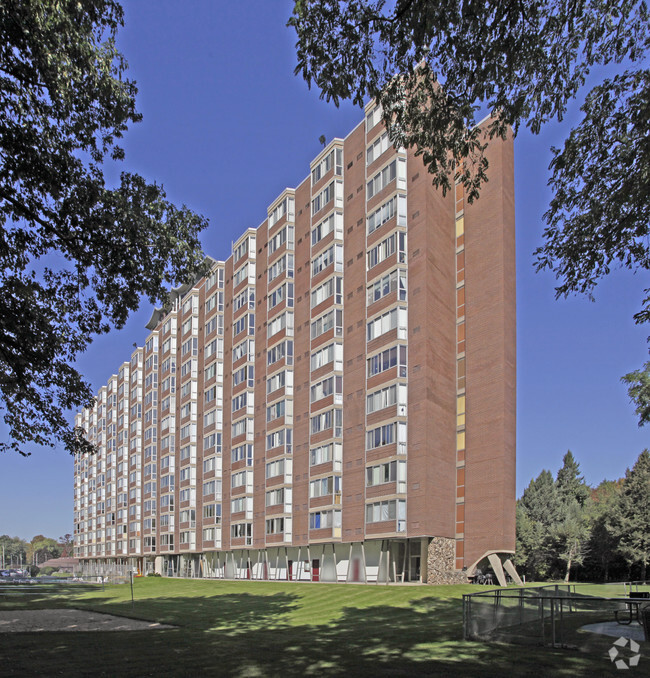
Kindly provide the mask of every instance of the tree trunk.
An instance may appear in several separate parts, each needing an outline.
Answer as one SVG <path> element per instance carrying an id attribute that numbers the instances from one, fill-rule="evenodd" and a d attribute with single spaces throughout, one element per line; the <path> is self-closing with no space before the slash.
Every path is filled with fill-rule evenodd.
<path id="1" fill-rule="evenodd" d="M 646 566 L 647 564 L 645 558 L 642 562 L 641 576 L 641 580 L 644 581 L 646 580 Z"/>
<path id="2" fill-rule="evenodd" d="M 570 572 L 572 561 L 571 557 L 570 556 L 567 563 L 567 566 L 566 572 L 564 580 L 566 584 L 569 582 Z"/>

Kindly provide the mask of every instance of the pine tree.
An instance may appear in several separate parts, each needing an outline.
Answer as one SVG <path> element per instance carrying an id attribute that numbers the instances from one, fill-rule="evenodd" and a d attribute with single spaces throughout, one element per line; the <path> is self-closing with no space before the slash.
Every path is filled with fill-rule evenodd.
<path id="1" fill-rule="evenodd" d="M 618 509 L 616 529 L 620 538 L 620 550 L 628 564 L 641 564 L 641 579 L 645 580 L 647 567 L 650 557 L 650 453 L 646 448 L 640 455 L 632 469 L 627 469 Z"/>

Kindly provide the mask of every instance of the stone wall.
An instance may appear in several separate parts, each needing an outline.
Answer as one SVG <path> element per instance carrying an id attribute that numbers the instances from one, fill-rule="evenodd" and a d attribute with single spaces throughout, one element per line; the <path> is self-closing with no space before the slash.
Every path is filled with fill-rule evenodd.
<path id="1" fill-rule="evenodd" d="M 427 560 L 427 584 L 459 584 L 468 582 L 465 573 L 455 570 L 455 540 L 450 538 L 438 537 L 434 537 L 431 541 L 428 547 Z"/>

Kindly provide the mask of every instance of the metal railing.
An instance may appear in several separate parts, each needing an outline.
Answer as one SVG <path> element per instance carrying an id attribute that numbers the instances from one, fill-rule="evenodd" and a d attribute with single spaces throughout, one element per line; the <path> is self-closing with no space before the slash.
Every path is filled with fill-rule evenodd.
<path id="1" fill-rule="evenodd" d="M 496 589 L 463 595 L 463 620 L 464 638 L 468 640 L 482 640 L 515 643 L 531 643 L 559 647 L 580 647 L 593 644 L 593 635 L 585 631 L 600 625 L 632 624 L 631 628 L 636 629 L 636 618 L 641 619 L 639 602 L 632 602 L 628 596 L 630 589 L 629 583 L 603 585 L 602 591 L 605 595 L 595 595 L 598 590 L 598 585 L 553 584 L 527 588 Z M 646 582 L 637 582 L 637 589 L 650 588 Z M 643 639 L 643 629 L 633 631 Z"/>

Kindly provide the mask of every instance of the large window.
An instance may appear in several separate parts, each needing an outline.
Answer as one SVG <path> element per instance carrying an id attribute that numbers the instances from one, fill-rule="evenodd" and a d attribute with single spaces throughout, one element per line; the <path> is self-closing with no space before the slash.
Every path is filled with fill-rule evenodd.
<path id="1" fill-rule="evenodd" d="M 367 271 L 381 263 L 397 252 L 398 253 L 397 260 L 400 264 L 406 262 L 406 234 L 400 231 L 394 233 L 372 248 L 367 253 Z"/>
<path id="2" fill-rule="evenodd" d="M 335 336 L 342 336 L 342 323 L 343 313 L 341 309 L 334 309 L 320 317 L 311 323 L 311 339 L 313 340 L 332 329 L 335 328 Z"/>
<path id="3" fill-rule="evenodd" d="M 292 336 L 294 327 L 294 317 L 293 312 L 286 311 L 269 322 L 268 321 L 267 330 L 267 338 L 271 337 L 282 330 L 285 330 L 287 335 Z"/>
<path id="4" fill-rule="evenodd" d="M 285 340 L 280 343 L 268 349 L 267 350 L 267 364 L 271 365 L 280 360 L 285 359 L 286 365 L 291 365 L 293 362 L 293 340 Z"/>
<path id="5" fill-rule="evenodd" d="M 342 277 L 336 276 L 329 279 L 312 291 L 311 296 L 311 309 L 328 299 L 334 296 L 333 300 L 335 304 L 342 304 L 343 282 Z"/>
<path id="6" fill-rule="evenodd" d="M 312 178 L 312 185 L 316 184 L 324 176 L 334 167 L 336 176 L 342 175 L 342 168 L 343 158 L 342 149 L 338 148 L 328 153 L 312 170 L 311 176 Z"/>
<path id="7" fill-rule="evenodd" d="M 341 510 L 330 510 L 328 511 L 319 511 L 310 513 L 310 529 L 337 528 L 341 527 Z"/>
<path id="8" fill-rule="evenodd" d="M 342 240 L 343 238 L 343 214 L 339 212 L 335 212 L 331 214 L 312 229 L 312 246 L 314 246 L 330 233 L 335 232 L 335 239 Z"/>
<path id="9" fill-rule="evenodd" d="M 332 343 L 315 352 L 311 357 L 311 370 L 313 371 L 334 361 L 333 369 L 337 370 L 341 370 L 343 365 L 343 346 L 338 343 Z"/>
<path id="10" fill-rule="evenodd" d="M 282 228 L 272 237 L 268 240 L 268 255 L 271 255 L 286 243 L 287 249 L 292 251 L 294 248 L 294 225 L 287 224 Z"/>
<path id="11" fill-rule="evenodd" d="M 294 273 L 294 257 L 293 253 L 286 253 L 275 261 L 268 269 L 268 281 L 270 284 L 273 280 L 286 271 L 287 277 L 293 277 Z"/>
<path id="12" fill-rule="evenodd" d="M 406 162 L 405 158 L 397 158 L 377 173 L 371 180 L 367 182 L 367 200 L 369 200 L 386 187 L 397 178 L 399 181 L 398 186 L 405 185 L 406 175 Z"/>
<path id="13" fill-rule="evenodd" d="M 367 323 L 367 340 L 370 341 L 394 329 L 398 328 L 398 338 L 402 339 L 406 339 L 408 314 L 406 308 L 401 307 L 397 307 L 378 316 Z"/>
<path id="14" fill-rule="evenodd" d="M 324 411 L 311 417 L 311 426 L 310 430 L 312 435 L 328 430 L 332 430 L 332 435 L 339 438 L 342 434 L 342 410 L 337 408 Z"/>
<path id="15" fill-rule="evenodd" d="M 372 523 L 398 520 L 398 527 L 397 531 L 402 531 L 405 529 L 406 511 L 406 504 L 405 500 L 387 500 L 366 505 L 366 523 Z"/>
<path id="16" fill-rule="evenodd" d="M 376 280 L 367 287 L 367 304 L 368 306 L 393 293 L 396 293 L 397 299 L 401 301 L 405 301 L 407 297 L 407 272 L 403 269 L 396 269 Z"/>
<path id="17" fill-rule="evenodd" d="M 315 276 L 333 263 L 335 272 L 342 272 L 343 268 L 343 246 L 339 244 L 333 244 L 313 259 L 312 266 L 312 277 Z"/>
<path id="18" fill-rule="evenodd" d="M 367 231 L 369 235 L 392 218 L 397 214 L 397 225 L 405 227 L 407 211 L 406 196 L 400 194 L 393 197 L 384 203 L 367 217 Z"/>

